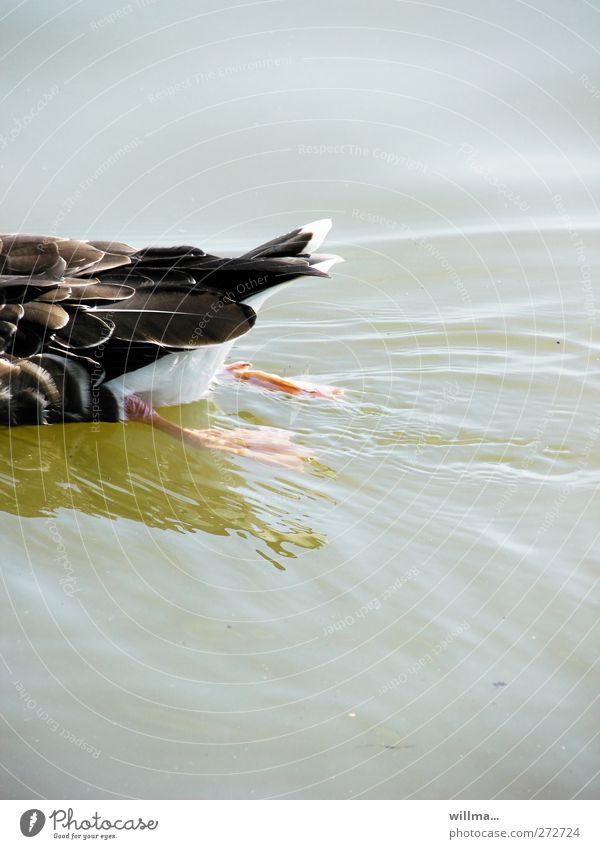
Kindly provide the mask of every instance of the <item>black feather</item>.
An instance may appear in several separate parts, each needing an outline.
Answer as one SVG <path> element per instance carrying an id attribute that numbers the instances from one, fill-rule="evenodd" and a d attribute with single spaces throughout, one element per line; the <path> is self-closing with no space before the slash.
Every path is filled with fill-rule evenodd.
<path id="1" fill-rule="evenodd" d="M 179 287 L 157 286 L 139 289 L 130 299 L 95 311 L 110 317 L 114 325 L 113 337 L 133 342 L 149 343 L 180 349 L 194 348 L 233 340 L 249 331 L 255 323 L 256 315 L 250 306 L 226 300 L 218 292 L 195 288 L 190 290 Z"/>
<path id="2" fill-rule="evenodd" d="M 313 236 L 313 233 L 302 228 L 297 228 L 285 234 L 260 245 L 243 255 L 242 258 L 275 257 L 288 257 L 303 254 Z"/>
<path id="3" fill-rule="evenodd" d="M 54 334 L 54 340 L 69 348 L 80 349 L 90 349 L 98 346 L 111 337 L 114 326 L 112 322 L 89 311 L 81 309 L 73 313 L 70 322 L 63 328 Z"/>

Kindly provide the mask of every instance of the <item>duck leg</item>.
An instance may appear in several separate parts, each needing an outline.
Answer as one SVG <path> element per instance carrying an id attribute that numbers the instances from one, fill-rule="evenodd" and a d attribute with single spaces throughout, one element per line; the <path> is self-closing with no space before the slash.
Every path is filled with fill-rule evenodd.
<path id="1" fill-rule="evenodd" d="M 330 400 L 339 400 L 344 392 L 343 388 L 329 385 L 321 385 L 306 381 L 291 380 L 272 373 L 252 369 L 249 362 L 240 361 L 223 366 L 223 369 L 237 379 L 248 381 L 264 388 L 281 391 L 290 394 L 326 398 Z"/>
<path id="2" fill-rule="evenodd" d="M 164 418 L 137 395 L 130 395 L 125 398 L 124 408 L 127 420 L 140 422 L 151 426 L 186 444 L 199 448 L 222 451 L 295 470 L 301 470 L 311 455 L 306 448 L 293 442 L 291 436 L 288 432 L 276 428 L 262 427 L 256 429 L 242 428 L 226 429 L 215 427 L 202 430 L 194 430 L 182 427 Z"/>

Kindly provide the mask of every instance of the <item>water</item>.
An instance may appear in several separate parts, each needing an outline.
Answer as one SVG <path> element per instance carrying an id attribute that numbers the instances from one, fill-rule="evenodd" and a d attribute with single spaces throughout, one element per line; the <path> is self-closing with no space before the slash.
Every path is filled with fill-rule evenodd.
<path id="1" fill-rule="evenodd" d="M 346 257 L 331 281 L 304 281 L 270 300 L 255 329 L 234 350 L 264 369 L 344 386 L 346 404 L 283 396 L 224 380 L 209 400 L 166 412 L 189 427 L 271 425 L 292 430 L 315 458 L 302 474 L 188 448 L 141 425 L 66 426 L 0 432 L 3 550 L 3 793 L 4 797 L 307 798 L 594 798 L 598 795 L 596 542 L 600 470 L 597 101 L 600 74 L 592 41 L 599 6 L 512 3 L 483 14 L 477 4 L 380 3 L 376 15 L 358 5 L 274 2 L 246 5 L 232 15 L 214 5 L 147 3 L 109 7 L 87 2 L 34 13 L 28 4 L 7 12 L 3 24 L 6 127 L 2 152 L 3 228 L 165 243 L 194 240 L 211 249 L 241 249 L 304 221 L 331 214 L 336 225 L 328 246 Z"/>

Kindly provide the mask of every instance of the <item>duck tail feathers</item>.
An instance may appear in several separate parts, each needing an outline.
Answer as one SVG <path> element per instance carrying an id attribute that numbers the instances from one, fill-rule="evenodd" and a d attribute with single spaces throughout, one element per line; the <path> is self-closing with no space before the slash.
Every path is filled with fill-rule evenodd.
<path id="1" fill-rule="evenodd" d="M 307 258 L 318 249 L 326 237 L 332 225 L 331 219 L 322 219 L 298 228 L 258 246 L 244 255 L 243 258 L 280 258 L 298 256 Z"/>

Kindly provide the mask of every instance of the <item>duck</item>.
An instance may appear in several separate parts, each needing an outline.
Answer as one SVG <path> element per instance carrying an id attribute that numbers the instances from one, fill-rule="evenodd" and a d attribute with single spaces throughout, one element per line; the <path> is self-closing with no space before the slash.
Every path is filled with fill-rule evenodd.
<path id="1" fill-rule="evenodd" d="M 217 449 L 298 469 L 309 455 L 284 432 L 273 428 L 189 430 L 163 417 L 156 408 L 188 404 L 206 397 L 220 373 L 271 390 L 335 400 L 343 393 L 340 388 L 297 381 L 257 369 L 244 360 L 225 363 L 235 342 L 254 328 L 260 309 L 272 294 L 303 278 L 325 278 L 342 257 L 317 252 L 332 226 L 330 218 L 296 228 L 236 257 L 219 257 L 192 245 L 135 247 L 120 241 L 74 239 L 52 235 L 0 234 L 0 426 L 140 421 L 197 447 Z"/>

